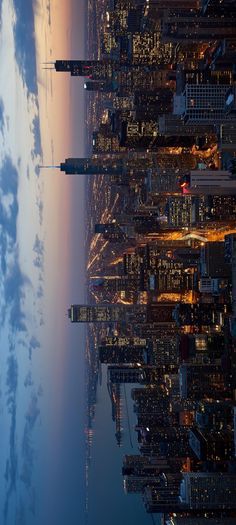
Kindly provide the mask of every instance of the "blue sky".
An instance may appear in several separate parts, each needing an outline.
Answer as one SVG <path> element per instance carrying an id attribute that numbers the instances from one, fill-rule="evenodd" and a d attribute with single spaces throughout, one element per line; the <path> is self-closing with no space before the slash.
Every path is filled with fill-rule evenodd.
<path id="1" fill-rule="evenodd" d="M 0 477 L 0 523 L 8 525 L 75 524 L 82 523 L 83 507 L 83 351 L 83 331 L 72 331 L 65 314 L 68 303 L 82 296 L 83 258 L 79 254 L 81 247 L 74 243 L 75 235 L 82 243 L 83 233 L 78 234 L 72 220 L 73 212 L 67 217 L 59 218 L 64 205 L 66 214 L 70 204 L 60 201 L 63 191 L 77 193 L 78 199 L 83 199 L 83 188 L 78 181 L 71 189 L 65 179 L 55 179 L 55 194 L 51 193 L 49 176 L 39 170 L 39 166 L 44 161 L 52 160 L 44 150 L 44 143 L 50 141 L 50 150 L 61 151 L 49 125 L 44 125 L 39 99 L 39 94 L 49 109 L 50 99 L 56 99 L 52 80 L 50 90 L 38 74 L 38 43 L 35 34 L 35 19 L 44 16 L 47 20 L 47 37 L 53 41 L 51 22 L 51 5 L 49 1 L 17 0 L 0 0 L 0 245 L 0 415 L 1 435 Z M 67 254 L 60 255 L 64 246 L 68 246 Z M 65 21 L 65 33 L 70 21 Z M 63 188 L 57 195 L 56 187 Z M 52 0 L 53 8 L 58 0 Z"/>

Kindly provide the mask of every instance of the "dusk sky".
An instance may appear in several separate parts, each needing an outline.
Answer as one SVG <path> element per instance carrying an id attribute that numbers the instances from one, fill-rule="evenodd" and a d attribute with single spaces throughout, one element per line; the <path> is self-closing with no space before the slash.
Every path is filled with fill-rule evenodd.
<path id="1" fill-rule="evenodd" d="M 83 154 L 83 120 L 82 81 L 73 86 L 69 77 L 42 69 L 42 62 L 59 58 L 69 58 L 73 52 L 82 58 L 84 51 L 83 39 L 84 13 L 79 1 L 60 0 L 0 0 L 0 198 L 0 286 L 1 290 L 0 329 L 0 387 L 1 449 L 0 466 L 1 476 L 0 493 L 1 523 L 9 525 L 74 524 L 82 523 L 84 498 L 83 489 L 83 456 L 84 335 L 82 329 L 70 326 L 65 314 L 69 303 L 83 300 L 83 273 L 84 269 L 83 240 L 83 180 L 69 178 L 57 171 L 38 170 L 41 164 L 57 164 L 67 156 Z"/>

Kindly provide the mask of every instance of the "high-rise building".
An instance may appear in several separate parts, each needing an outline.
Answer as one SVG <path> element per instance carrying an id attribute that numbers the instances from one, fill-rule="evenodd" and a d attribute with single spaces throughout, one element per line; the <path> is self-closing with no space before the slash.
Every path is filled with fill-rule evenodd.
<path id="1" fill-rule="evenodd" d="M 67 174 L 95 175 L 99 174 L 102 175 L 119 175 L 125 171 L 124 163 L 122 160 L 114 159 L 103 159 L 101 155 L 97 158 L 69 158 L 64 161 L 60 166 L 61 171 L 63 171 Z"/>
<path id="2" fill-rule="evenodd" d="M 156 372 L 155 368 L 133 364 L 129 365 L 129 364 L 119 364 L 115 365 L 109 365 L 107 371 L 108 378 L 108 382 L 117 384 L 122 383 L 136 383 L 147 384 L 151 382 L 155 377 Z"/>
<path id="3" fill-rule="evenodd" d="M 168 474 L 163 473 L 157 476 L 155 484 L 145 487 L 143 497 L 145 508 L 148 513 L 166 513 L 171 511 L 174 512 L 181 510 L 181 505 L 179 501 L 179 493 L 181 478 L 181 474 L 176 473 Z"/>
<path id="4" fill-rule="evenodd" d="M 93 323 L 114 322 L 145 322 L 147 313 L 145 305 L 134 305 L 112 304 L 105 304 L 101 305 L 71 305 L 68 311 L 68 316 L 72 323 L 85 323 L 89 322 Z"/>
<path id="5" fill-rule="evenodd" d="M 166 519 L 165 524 L 166 525 L 235 525 L 235 517 L 219 516 L 213 517 L 205 516 L 199 516 L 197 517 L 192 515 L 187 517 L 185 516 L 181 517 L 177 516 L 172 516 Z"/>
<path id="6" fill-rule="evenodd" d="M 164 336 L 155 338 L 155 343 L 153 348 L 152 357 L 152 362 L 157 366 L 170 366 L 174 367 L 178 366 L 179 362 L 179 347 L 177 337 L 171 337 L 167 335 L 162 335 Z"/>
<path id="7" fill-rule="evenodd" d="M 198 510 L 202 509 L 205 511 L 219 509 L 236 509 L 236 475 L 225 473 L 189 472 L 187 473 L 183 473 L 183 478 L 180 489 L 180 504 L 187 509 Z"/>
<path id="8" fill-rule="evenodd" d="M 190 171 L 190 175 L 183 178 L 182 186 L 184 194 L 199 195 L 236 195 L 236 182 L 235 178 L 230 171 L 222 170 L 213 170 L 205 169 L 203 170 L 194 170 Z"/>
<path id="9" fill-rule="evenodd" d="M 196 13 L 193 13 L 192 16 L 177 16 L 169 15 L 168 10 L 162 19 L 161 38 L 162 42 L 175 43 L 179 43 L 186 41 L 190 43 L 199 42 L 209 42 L 209 37 L 212 42 L 218 39 L 234 37 L 235 35 L 233 19 L 229 17 L 224 17 L 224 18 L 212 16 L 200 16 Z"/>
<path id="10" fill-rule="evenodd" d="M 203 429 L 210 429 L 214 428 L 216 430 L 225 429 L 229 426 L 232 426 L 233 418 L 233 405 L 231 401 L 226 401 L 222 400 L 221 403 L 219 400 L 215 401 L 206 400 L 199 403 L 197 408 L 195 417 L 198 428 Z"/>
<path id="11" fill-rule="evenodd" d="M 234 118 L 231 114 L 227 114 L 226 109 L 226 96 L 230 86 L 229 84 L 186 84 L 182 95 L 174 95 L 174 115 L 182 115 L 186 123 L 190 124 L 219 125 L 224 123 Z"/>
<path id="12" fill-rule="evenodd" d="M 99 347 L 99 358 L 102 363 L 115 363 L 119 364 L 132 363 L 139 363 L 142 365 L 147 364 L 149 358 L 150 346 L 146 339 L 138 338 L 112 337 L 108 337 L 102 341 Z"/>
<path id="13" fill-rule="evenodd" d="M 108 59 L 99 61 L 97 60 L 56 60 L 54 67 L 57 72 L 69 72 L 73 76 L 81 76 L 89 79 L 90 80 L 96 80 L 107 81 L 112 79 L 113 73 L 115 68 L 119 67 L 118 63 Z"/>
<path id="14" fill-rule="evenodd" d="M 199 429 L 195 428 L 190 429 L 189 437 L 189 441 L 191 448 L 195 455 L 199 460 L 208 461 L 213 461 L 228 460 L 233 459 L 234 455 L 234 447 L 233 432 L 230 430 L 214 430 L 214 426 L 213 429 L 200 431 Z"/>
<path id="15" fill-rule="evenodd" d="M 224 377 L 221 365 L 209 364 L 203 364 L 185 363 L 180 366 L 179 374 L 180 388 L 180 395 L 184 398 L 191 398 L 197 400 L 201 400 L 205 398 L 212 399 L 223 399 L 228 396 L 224 382 Z"/>

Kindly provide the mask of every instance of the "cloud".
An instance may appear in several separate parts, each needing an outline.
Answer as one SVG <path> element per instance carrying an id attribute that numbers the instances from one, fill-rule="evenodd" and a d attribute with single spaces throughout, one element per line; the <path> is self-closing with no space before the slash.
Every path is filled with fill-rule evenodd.
<path id="1" fill-rule="evenodd" d="M 44 255 L 44 245 L 43 241 L 40 240 L 38 235 L 36 234 L 33 250 L 39 255 L 42 256 Z"/>
<path id="2" fill-rule="evenodd" d="M 11 420 L 10 424 L 9 447 L 10 448 L 9 457 L 6 463 L 5 475 L 5 479 L 7 483 L 7 487 L 4 508 L 4 517 L 5 521 L 7 520 L 9 505 L 10 498 L 12 493 L 16 490 L 16 485 L 18 466 L 18 460 L 16 446 L 16 397 L 18 382 L 18 364 L 15 356 L 11 355 L 8 359 L 7 364 L 7 375 L 6 379 L 7 393 L 7 405 Z"/>
<path id="3" fill-rule="evenodd" d="M 36 234 L 33 250 L 36 254 L 36 256 L 33 262 L 35 267 L 36 267 L 42 270 L 44 269 L 44 245 L 43 241 L 40 240 L 38 234 Z"/>
<path id="4" fill-rule="evenodd" d="M 33 433 L 35 426 L 40 414 L 40 410 L 38 406 L 38 396 L 34 393 L 31 397 L 30 403 L 25 417 L 26 420 L 24 430 L 22 442 L 22 453 L 23 463 L 20 476 L 21 481 L 22 481 L 28 490 L 31 486 L 34 463 L 36 456 L 33 444 Z"/>
<path id="5" fill-rule="evenodd" d="M 32 0 L 14 0 L 14 4 L 16 19 L 14 29 L 15 51 L 15 57 L 21 73 L 26 84 L 28 91 L 37 94 L 38 90 L 37 85 L 36 60 L 35 35 L 33 4 Z"/>
<path id="6" fill-rule="evenodd" d="M 4 123 L 4 105 L 2 100 L 0 97 L 0 131 L 3 131 Z M 1 10 L 1 6 L 0 4 L 0 8 Z"/>
<path id="7" fill-rule="evenodd" d="M 39 219 L 40 225 L 42 225 L 43 221 L 43 211 L 44 207 L 43 200 L 39 197 L 37 197 L 36 203 L 37 209 L 38 207 Z"/>
<path id="8" fill-rule="evenodd" d="M 29 358 L 31 361 L 32 357 L 33 351 L 40 348 L 41 347 L 40 343 L 35 336 L 32 336 L 30 340 L 29 349 Z"/>
<path id="9" fill-rule="evenodd" d="M 16 259 L 11 267 L 8 271 L 8 274 L 5 280 L 4 287 L 5 308 L 9 310 L 9 323 L 13 331 L 26 331 L 26 318 L 25 314 L 23 310 L 23 305 L 25 297 L 25 285 L 30 285 L 30 281 L 21 271 L 19 263 L 17 259 Z"/>
<path id="10" fill-rule="evenodd" d="M 39 156 L 42 157 L 42 147 L 41 138 L 40 125 L 40 121 L 38 116 L 35 116 L 32 123 L 32 130 L 34 138 L 34 148 L 32 152 L 33 156 L 33 160 L 35 156 Z"/>
<path id="11" fill-rule="evenodd" d="M 26 388 L 29 387 L 33 386 L 34 382 L 33 384 L 32 374 L 31 371 L 29 371 L 26 376 L 24 383 L 24 385 Z"/>
<path id="12" fill-rule="evenodd" d="M 3 163 L 0 169 L 0 185 L 1 189 L 5 195 L 6 194 L 11 193 L 15 195 L 17 194 L 18 186 L 18 172 L 13 163 L 10 157 L 6 156 L 3 161 Z"/>
<path id="13" fill-rule="evenodd" d="M 30 281 L 21 271 L 19 260 L 17 240 L 17 225 L 19 205 L 18 204 L 18 181 L 19 177 L 18 172 L 12 161 L 9 157 L 5 157 L 0 170 L 0 195 L 1 199 L 0 204 L 0 263 L 2 276 L 0 278 L 2 300 L 1 303 L 1 322 L 3 323 L 5 319 L 7 310 L 9 313 L 9 323 L 13 331 L 17 330 L 22 331 L 26 331 L 25 320 L 25 315 L 23 311 L 23 306 L 25 298 L 25 286 L 31 285 Z"/>

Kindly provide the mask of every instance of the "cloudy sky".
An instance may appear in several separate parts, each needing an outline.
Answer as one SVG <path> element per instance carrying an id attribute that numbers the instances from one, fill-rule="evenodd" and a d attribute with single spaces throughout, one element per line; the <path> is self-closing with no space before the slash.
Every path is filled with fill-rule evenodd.
<path id="1" fill-rule="evenodd" d="M 83 154 L 83 114 L 82 85 L 79 81 L 73 85 L 70 78 L 42 69 L 42 62 L 59 58 L 69 58 L 71 54 L 83 51 L 83 11 L 82 0 L 0 0 L 0 266 L 0 425 L 1 429 L 0 480 L 0 523 L 8 525 L 74 524 L 83 523 L 83 381 L 83 332 L 77 327 L 71 327 L 66 317 L 66 310 L 70 302 L 79 302 L 83 296 L 83 181 L 72 180 L 56 171 L 38 170 L 41 164 L 58 164 L 64 157 Z"/>

